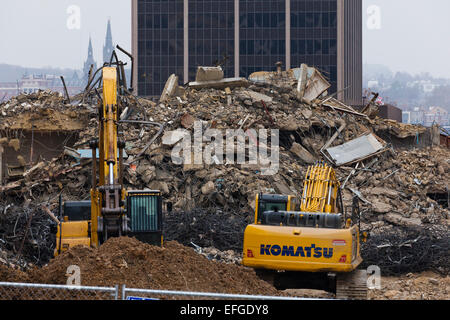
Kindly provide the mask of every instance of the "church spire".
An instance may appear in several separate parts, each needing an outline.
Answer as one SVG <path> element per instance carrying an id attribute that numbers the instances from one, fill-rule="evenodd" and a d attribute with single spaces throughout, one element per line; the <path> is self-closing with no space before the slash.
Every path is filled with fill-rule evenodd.
<path id="1" fill-rule="evenodd" d="M 91 37 L 89 37 L 88 54 L 87 60 L 85 61 L 83 69 L 83 81 L 86 82 L 88 81 L 89 72 L 90 70 L 92 64 L 93 66 L 94 73 L 97 68 L 97 65 L 94 59 L 93 50 L 92 41 Z"/>
<path id="2" fill-rule="evenodd" d="M 108 20 L 107 29 L 105 43 L 103 50 L 103 58 L 104 62 L 109 62 L 111 58 L 112 53 L 114 49 L 113 41 L 112 36 L 111 25 L 111 21 L 110 19 Z"/>
<path id="3" fill-rule="evenodd" d="M 91 58 L 93 58 L 93 50 L 91 36 L 89 38 L 88 54 L 88 59 Z"/>

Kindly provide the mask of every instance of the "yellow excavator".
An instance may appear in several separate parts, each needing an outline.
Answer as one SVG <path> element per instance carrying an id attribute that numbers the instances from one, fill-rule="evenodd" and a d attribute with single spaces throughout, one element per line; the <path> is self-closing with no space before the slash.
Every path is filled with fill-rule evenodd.
<path id="1" fill-rule="evenodd" d="M 124 121 L 119 120 L 122 99 L 118 98 L 120 79 L 120 75 L 124 76 L 120 67 L 105 66 L 101 68 L 103 85 L 103 90 L 98 109 L 99 124 L 98 137 L 90 142 L 90 147 L 92 151 L 92 187 L 90 193 L 90 201 L 67 202 L 63 205 L 60 197 L 60 222 L 57 227 L 56 238 L 55 256 L 77 245 L 83 245 L 97 247 L 112 237 L 132 236 L 144 242 L 156 245 L 162 245 L 162 202 L 160 190 L 134 191 L 128 191 L 124 188 L 123 181 L 124 154 L 125 142 L 119 138 L 119 124 Z M 129 123 L 137 123 L 140 121 L 129 121 Z M 97 160 L 99 169 L 97 179 Z"/>
<path id="2" fill-rule="evenodd" d="M 359 211 L 357 198 L 353 199 L 352 213 L 350 217 L 345 216 L 339 182 L 335 174 L 335 170 L 324 163 L 319 163 L 308 168 L 301 198 L 289 195 L 279 195 L 257 194 L 254 223 L 247 226 L 244 234 L 243 255 L 243 265 L 256 269 L 257 274 L 280 290 L 291 289 L 317 289 L 335 293 L 338 299 L 367 299 L 367 275 L 365 270 L 356 270 L 362 262 L 360 251 Z M 364 242 L 365 233 L 362 237 Z"/>

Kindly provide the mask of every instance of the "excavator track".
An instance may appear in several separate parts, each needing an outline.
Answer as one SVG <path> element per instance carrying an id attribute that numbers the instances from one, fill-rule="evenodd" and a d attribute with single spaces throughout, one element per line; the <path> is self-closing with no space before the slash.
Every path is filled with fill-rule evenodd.
<path id="1" fill-rule="evenodd" d="M 356 270 L 350 273 L 342 273 L 337 275 L 336 284 L 336 299 L 361 300 L 367 300 L 367 274 L 366 270 Z"/>

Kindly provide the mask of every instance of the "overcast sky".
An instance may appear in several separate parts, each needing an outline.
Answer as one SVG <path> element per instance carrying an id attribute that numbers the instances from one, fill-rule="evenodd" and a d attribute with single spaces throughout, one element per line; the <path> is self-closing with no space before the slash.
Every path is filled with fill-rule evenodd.
<path id="1" fill-rule="evenodd" d="M 364 10 L 363 41 L 364 63 L 387 65 L 393 71 L 407 71 L 411 73 L 428 72 L 435 76 L 450 77 L 450 21 L 448 17 L 450 12 L 450 1 L 446 0 L 363 0 Z M 367 21 L 372 18 L 373 14 L 367 14 L 367 9 L 372 5 L 380 7 L 380 29 L 373 29 L 373 20 Z M 370 29 L 367 24 L 369 21 Z"/>
<path id="2" fill-rule="evenodd" d="M 92 38 L 95 58 L 98 64 L 103 63 L 103 47 L 105 39 L 108 18 L 111 18 L 113 38 L 114 44 L 118 44 L 131 53 L 131 0 L 16 0 L 12 1 L 1 0 L 0 19 L 0 63 L 4 63 L 32 67 L 46 67 L 46 66 L 81 69 L 87 56 L 89 34 Z"/>
<path id="3" fill-rule="evenodd" d="M 52 66 L 56 67 L 81 68 L 86 58 L 89 35 L 92 36 L 95 57 L 98 63 L 102 61 L 102 49 L 105 37 L 107 20 L 111 18 L 114 44 L 118 44 L 131 51 L 131 0 L 16 0 L 12 1 L 2 0 L 0 15 L 0 63 L 12 64 L 33 67 Z M 364 63 L 388 65 L 393 71 L 405 71 L 416 73 L 427 71 L 436 76 L 450 77 L 449 59 L 450 55 L 450 42 L 447 36 L 450 30 L 450 0 L 363 0 L 364 29 Z M 72 6 L 76 6 L 74 11 L 68 11 Z M 78 18 L 77 7 L 81 10 Z M 368 14 L 367 8 L 372 8 Z"/>

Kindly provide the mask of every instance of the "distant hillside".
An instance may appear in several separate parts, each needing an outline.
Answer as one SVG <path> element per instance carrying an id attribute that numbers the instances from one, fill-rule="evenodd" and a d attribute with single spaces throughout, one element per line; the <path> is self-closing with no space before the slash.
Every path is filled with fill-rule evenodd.
<path id="1" fill-rule="evenodd" d="M 384 65 L 376 64 L 365 64 L 364 63 L 363 68 L 364 77 L 369 79 L 371 78 L 376 79 L 380 78 L 380 76 L 387 78 L 389 78 L 393 76 L 394 75 L 390 68 Z"/>
<path id="2" fill-rule="evenodd" d="M 14 82 L 22 78 L 23 74 L 50 74 L 59 76 L 63 76 L 68 79 L 72 78 L 72 77 L 76 71 L 79 77 L 82 77 L 82 72 L 78 70 L 72 69 L 47 68 L 28 68 L 20 66 L 10 65 L 4 64 L 0 64 L 0 82 Z"/>
<path id="3" fill-rule="evenodd" d="M 20 66 L 10 65 L 4 64 L 0 64 L 0 82 L 15 82 L 23 77 L 24 74 L 47 74 L 59 76 L 64 76 L 66 80 L 71 80 L 75 72 L 77 72 L 79 78 L 81 79 L 84 73 L 80 70 L 71 69 L 49 68 L 28 68 Z M 131 69 L 125 69 L 127 80 L 128 85 L 130 85 Z"/>

